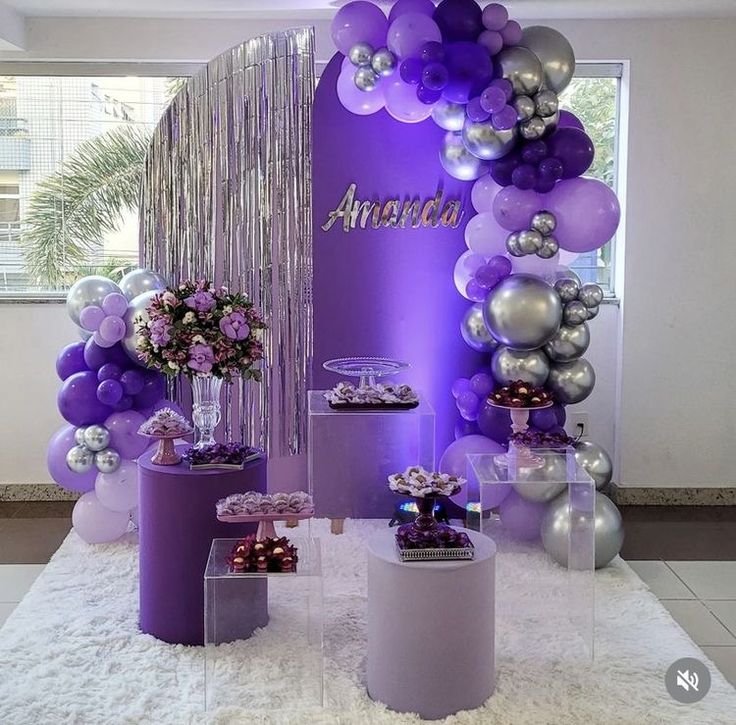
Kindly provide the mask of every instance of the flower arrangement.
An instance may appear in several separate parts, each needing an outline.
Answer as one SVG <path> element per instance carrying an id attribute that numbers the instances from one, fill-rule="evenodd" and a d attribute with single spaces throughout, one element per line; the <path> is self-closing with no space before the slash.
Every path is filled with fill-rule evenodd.
<path id="1" fill-rule="evenodd" d="M 186 281 L 176 288 L 169 288 L 154 297 L 147 309 L 148 321 L 140 317 L 135 321 L 138 338 L 137 347 L 145 364 L 171 376 L 181 373 L 190 376 L 209 374 L 230 381 L 234 375 L 261 381 L 261 371 L 254 367 L 263 357 L 263 346 L 259 336 L 266 327 L 261 316 L 247 297 L 240 293 L 231 293 L 223 288 L 216 288 L 208 281 Z"/>
<path id="2" fill-rule="evenodd" d="M 459 492 L 460 488 L 467 482 L 465 478 L 437 472 L 430 472 L 419 466 L 408 467 L 403 473 L 394 474 L 388 477 L 389 488 L 396 493 L 417 498 L 444 496 L 451 496 Z"/>

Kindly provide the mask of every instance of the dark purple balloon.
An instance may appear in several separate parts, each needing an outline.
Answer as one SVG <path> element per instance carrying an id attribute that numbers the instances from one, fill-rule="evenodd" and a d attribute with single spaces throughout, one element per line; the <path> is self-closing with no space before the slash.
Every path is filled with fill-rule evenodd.
<path id="1" fill-rule="evenodd" d="M 482 102 L 480 97 L 476 96 L 469 101 L 466 107 L 466 114 L 469 119 L 475 123 L 481 123 L 486 121 L 490 118 L 491 114 L 482 107 Z"/>
<path id="2" fill-rule="evenodd" d="M 442 0 L 435 10 L 433 17 L 441 31 L 444 42 L 463 41 L 475 41 L 484 28 L 482 22 L 482 10 L 475 0 Z"/>
<path id="3" fill-rule="evenodd" d="M 139 410 L 153 406 L 160 400 L 166 396 L 166 387 L 165 376 L 155 371 L 146 371 L 144 374 L 145 379 L 143 388 L 141 392 L 134 396 L 134 407 Z"/>
<path id="4" fill-rule="evenodd" d="M 584 131 L 584 126 L 580 119 L 571 112 L 564 110 L 560 110 L 558 124 L 558 128 L 564 128 L 568 127 L 577 128 Z"/>
<path id="5" fill-rule="evenodd" d="M 538 169 L 541 176 L 550 178 L 556 181 L 563 177 L 563 173 L 564 169 L 562 161 L 554 157 L 544 159 L 539 162 Z"/>
<path id="6" fill-rule="evenodd" d="M 584 131 L 576 128 L 565 127 L 557 129 L 548 139 L 550 155 L 562 162 L 563 168 L 562 178 L 568 179 L 582 175 L 592 164 L 594 156 L 594 144 Z"/>
<path id="7" fill-rule="evenodd" d="M 498 184 L 502 186 L 510 186 L 512 183 L 512 174 L 514 170 L 521 162 L 519 155 L 514 151 L 501 159 L 490 162 L 490 174 L 493 180 Z"/>
<path id="8" fill-rule="evenodd" d="M 413 85 L 417 85 L 421 80 L 423 68 L 422 62 L 416 58 L 407 58 L 401 62 L 399 69 L 399 73 L 402 80 L 407 83 Z"/>
<path id="9" fill-rule="evenodd" d="M 529 418 L 529 426 L 543 432 L 549 431 L 554 427 L 558 425 L 556 414 L 552 406 L 547 408 L 537 409 L 530 411 Z"/>
<path id="10" fill-rule="evenodd" d="M 85 341 L 79 341 L 66 345 L 59 353 L 56 360 L 56 370 L 57 374 L 61 380 L 65 380 L 73 374 L 78 372 L 82 372 L 88 369 L 84 357 Z"/>
<path id="11" fill-rule="evenodd" d="M 497 275 L 502 278 L 510 275 L 512 270 L 512 262 L 508 257 L 500 255 L 494 255 L 489 261 L 486 266 L 487 266 Z"/>
<path id="12" fill-rule="evenodd" d="M 65 380 L 57 396 L 57 405 L 62 417 L 70 423 L 77 426 L 83 426 L 102 422 L 111 412 L 110 408 L 99 401 L 97 397 L 98 382 L 96 373 L 92 371 L 86 371 L 73 374 Z"/>
<path id="13" fill-rule="evenodd" d="M 432 16 L 435 8 L 434 3 L 430 0 L 397 0 L 391 8 L 388 19 L 389 25 L 398 17 L 403 14 L 410 13 L 418 13 Z"/>
<path id="14" fill-rule="evenodd" d="M 128 395 L 123 395 L 119 402 L 113 406 L 114 410 L 117 412 L 128 410 L 133 407 L 134 402 L 132 396 Z"/>
<path id="15" fill-rule="evenodd" d="M 555 403 L 551 408 L 555 413 L 557 420 L 557 424 L 560 426 L 564 426 L 566 422 L 566 415 L 565 406 L 559 403 Z"/>
<path id="16" fill-rule="evenodd" d="M 420 48 L 420 58 L 424 63 L 439 62 L 443 61 L 445 58 L 445 49 L 441 42 L 433 41 L 428 41 Z"/>
<path id="17" fill-rule="evenodd" d="M 142 369 L 128 369 L 121 375 L 120 380 L 123 390 L 126 395 L 134 396 L 143 391 L 146 375 Z"/>
<path id="18" fill-rule="evenodd" d="M 106 363 L 100 367 L 97 373 L 97 377 L 99 382 L 106 380 L 119 380 L 123 371 L 119 365 L 115 363 Z"/>
<path id="19" fill-rule="evenodd" d="M 98 370 L 106 363 L 115 363 L 123 367 L 128 367 L 131 363 L 131 361 L 120 344 L 118 343 L 106 348 L 97 345 L 91 337 L 85 344 L 84 354 L 84 358 L 88 368 L 92 370 Z"/>
<path id="20" fill-rule="evenodd" d="M 456 42 L 448 45 L 446 49 L 446 64 L 449 74 L 449 81 L 443 92 L 444 98 L 451 102 L 466 104 L 472 96 L 480 94 L 490 82 L 493 71 L 491 59 L 483 47 L 473 42 Z"/>
<path id="21" fill-rule="evenodd" d="M 468 421 L 462 418 L 455 424 L 455 440 L 470 435 L 475 435 L 479 434 L 479 429 L 476 421 Z"/>
<path id="22" fill-rule="evenodd" d="M 493 127 L 499 130 L 509 130 L 515 127 L 517 120 L 517 115 L 515 109 L 509 105 L 504 105 L 500 111 L 493 113 L 492 118 Z"/>
<path id="23" fill-rule="evenodd" d="M 430 62 L 423 68 L 421 79 L 422 85 L 426 88 L 437 91 L 441 91 L 446 86 L 449 79 L 449 74 L 445 65 L 440 62 Z"/>
<path id="24" fill-rule="evenodd" d="M 518 189 L 525 190 L 533 189 L 538 179 L 537 171 L 535 167 L 529 164 L 520 164 L 512 173 L 512 182 Z"/>
<path id="25" fill-rule="evenodd" d="M 486 436 L 501 444 L 506 444 L 512 432 L 510 414 L 507 409 L 497 408 L 487 403 L 482 406 L 478 419 L 478 425 L 482 433 Z"/>
<path id="26" fill-rule="evenodd" d="M 553 177 L 546 176 L 539 174 L 533 188 L 534 191 L 540 194 L 545 194 L 550 192 L 554 189 L 556 182 Z"/>
<path id="27" fill-rule="evenodd" d="M 416 92 L 417 97 L 423 104 L 430 105 L 439 101 L 442 96 L 442 91 L 430 89 L 422 85 L 419 85 Z"/>
<path id="28" fill-rule="evenodd" d="M 524 162 L 535 165 L 538 164 L 550 154 L 546 143 L 542 140 L 536 140 L 526 143 L 521 150 L 521 157 Z"/>
<path id="29" fill-rule="evenodd" d="M 474 392 L 481 398 L 487 397 L 494 390 L 494 382 L 493 378 L 489 373 L 483 372 L 478 372 L 470 379 L 471 389 Z"/>
<path id="30" fill-rule="evenodd" d="M 97 397 L 100 402 L 108 406 L 114 406 L 123 398 L 123 388 L 119 381 L 112 379 L 108 379 L 100 382 L 97 388 Z"/>

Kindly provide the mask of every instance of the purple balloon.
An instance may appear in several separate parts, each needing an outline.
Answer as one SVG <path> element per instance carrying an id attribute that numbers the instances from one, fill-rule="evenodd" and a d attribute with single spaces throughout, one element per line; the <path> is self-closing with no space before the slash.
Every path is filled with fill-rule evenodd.
<path id="1" fill-rule="evenodd" d="M 453 396 L 457 399 L 459 395 L 463 392 L 471 390 L 470 384 L 470 380 L 467 378 L 457 378 L 453 383 L 451 387 L 451 391 Z"/>
<path id="2" fill-rule="evenodd" d="M 143 390 L 145 382 L 145 375 L 143 371 L 139 369 L 129 369 L 121 374 L 120 381 L 125 394 L 135 396 Z"/>
<path id="3" fill-rule="evenodd" d="M 116 450 L 122 458 L 130 460 L 135 459 L 144 452 L 150 443 L 148 439 L 138 434 L 138 430 L 146 419 L 142 414 L 132 410 L 111 413 L 103 423 L 110 433 L 110 447 Z"/>
<path id="4" fill-rule="evenodd" d="M 88 370 L 84 357 L 85 341 L 78 341 L 67 345 L 61 350 L 57 356 L 56 363 L 56 372 L 60 379 L 64 380 L 73 374 L 78 372 L 82 372 Z"/>
<path id="5" fill-rule="evenodd" d="M 432 106 L 424 103 L 417 97 L 416 87 L 394 77 L 385 79 L 385 87 L 386 111 L 395 119 L 404 123 L 418 123 L 428 118 L 432 111 Z"/>
<path id="6" fill-rule="evenodd" d="M 123 387 L 117 380 L 109 379 L 99 383 L 96 393 L 98 400 L 105 405 L 113 407 L 123 398 Z"/>
<path id="7" fill-rule="evenodd" d="M 501 89 L 505 96 L 506 102 L 510 102 L 513 98 L 515 94 L 514 95 L 513 87 L 511 83 L 508 79 L 500 78 L 494 78 L 489 84 L 489 86 Z"/>
<path id="8" fill-rule="evenodd" d="M 500 31 L 505 27 L 508 21 L 508 11 L 504 6 L 498 3 L 491 3 L 484 8 L 482 14 L 482 22 L 485 28 L 494 31 Z"/>
<path id="9" fill-rule="evenodd" d="M 569 179 L 582 175 L 592 164 L 594 156 L 594 144 L 584 131 L 576 128 L 565 127 L 557 129 L 548 139 L 550 155 L 561 162 L 563 167 L 561 178 Z"/>
<path id="10" fill-rule="evenodd" d="M 510 20 L 500 31 L 505 46 L 517 45 L 522 40 L 522 29 L 518 22 Z"/>
<path id="11" fill-rule="evenodd" d="M 484 28 L 482 22 L 482 10 L 474 0 L 442 0 L 436 8 L 433 16 L 442 33 L 442 37 L 445 42 L 462 41 L 475 41 Z"/>
<path id="12" fill-rule="evenodd" d="M 529 427 L 545 432 L 550 430 L 554 427 L 558 425 L 557 420 L 557 416 L 552 406 L 547 408 L 537 409 L 530 411 L 529 418 Z"/>
<path id="13" fill-rule="evenodd" d="M 476 254 L 486 257 L 505 253 L 505 241 L 508 235 L 508 231 L 502 228 L 495 219 L 493 212 L 483 212 L 474 216 L 469 220 L 464 233 L 466 244 L 470 250 Z M 474 274 L 483 265 L 483 261 L 473 270 Z"/>
<path id="14" fill-rule="evenodd" d="M 379 84 L 372 92 L 364 92 L 357 88 L 354 81 L 355 67 L 351 65 L 342 71 L 338 77 L 336 85 L 337 96 L 345 109 L 356 115 L 369 115 L 380 111 L 385 105 L 385 101 L 382 84 Z"/>
<path id="15" fill-rule="evenodd" d="M 440 42 L 435 42 L 431 41 L 424 44 L 420 50 L 419 57 L 423 63 L 440 62 L 444 61 L 445 57 L 445 50 L 443 44 Z"/>
<path id="16" fill-rule="evenodd" d="M 503 46 L 503 37 L 499 32 L 492 30 L 484 30 L 478 37 L 477 42 L 486 49 L 489 55 L 495 55 L 500 52 Z"/>
<path id="17" fill-rule="evenodd" d="M 481 408 L 478 419 L 478 424 L 482 433 L 500 444 L 506 444 L 512 432 L 510 414 L 507 409 L 497 408 L 487 403 Z"/>
<path id="18" fill-rule="evenodd" d="M 115 316 L 109 315 L 101 321 L 98 332 L 101 338 L 107 343 L 115 343 L 120 341 L 125 336 L 126 330 L 126 325 L 122 318 Z"/>
<path id="19" fill-rule="evenodd" d="M 473 95 L 479 95 L 492 78 L 493 68 L 491 60 L 485 49 L 474 42 L 456 42 L 449 44 L 446 48 L 446 63 L 449 74 L 449 81 L 443 92 L 444 98 L 451 102 L 466 104 Z"/>
<path id="20" fill-rule="evenodd" d="M 471 279 L 466 286 L 466 297 L 475 302 L 479 302 L 484 301 L 488 293 L 488 289 L 483 286 L 476 279 Z"/>
<path id="21" fill-rule="evenodd" d="M 461 418 L 455 425 L 454 435 L 455 441 L 463 437 L 471 435 L 479 435 L 479 430 L 476 421 L 467 421 Z"/>
<path id="22" fill-rule="evenodd" d="M 120 512 L 112 511 L 104 507 L 98 499 L 94 491 L 86 492 L 76 503 L 72 513 L 72 522 L 75 532 L 86 542 L 90 544 L 98 544 L 113 541 L 119 538 L 127 531 L 129 519 L 129 512 Z"/>
<path id="23" fill-rule="evenodd" d="M 131 461 L 122 461 L 118 469 L 110 473 L 100 473 L 96 480 L 95 489 L 98 499 L 103 506 L 112 511 L 127 512 L 138 507 L 138 471 L 137 464 Z"/>
<path id="24" fill-rule="evenodd" d="M 154 371 L 146 371 L 144 374 L 144 386 L 141 392 L 134 396 L 134 402 L 135 408 L 139 410 L 153 406 L 159 401 L 166 397 L 166 380 L 164 375 Z"/>
<path id="25" fill-rule="evenodd" d="M 445 65 L 440 62 L 430 62 L 424 66 L 422 73 L 421 80 L 423 86 L 431 90 L 440 91 L 446 86 L 449 79 L 448 71 Z"/>
<path id="26" fill-rule="evenodd" d="M 534 191 L 523 191 L 511 186 L 504 188 L 495 198 L 493 214 L 500 226 L 510 231 L 516 231 L 529 229 L 533 215 L 541 209 L 549 209 L 549 205 L 543 204 L 541 199 Z"/>
<path id="27" fill-rule="evenodd" d="M 107 363 L 100 367 L 97 373 L 97 378 L 99 382 L 106 380 L 119 380 L 123 372 L 121 367 L 115 363 Z"/>
<path id="28" fill-rule="evenodd" d="M 512 184 L 518 189 L 525 190 L 529 190 L 534 188 L 537 181 L 537 171 L 535 167 L 529 164 L 521 164 L 512 171 Z"/>
<path id="29" fill-rule="evenodd" d="M 109 347 L 100 347 L 94 340 L 94 338 L 90 338 L 85 344 L 84 355 L 85 362 L 90 370 L 98 370 L 106 363 L 112 362 L 127 368 L 132 363 L 120 344 L 115 344 Z"/>
<path id="30" fill-rule="evenodd" d="M 155 403 L 153 407 L 153 413 L 164 408 L 169 408 L 180 415 L 186 417 L 182 409 L 176 402 L 167 399 L 163 399 Z"/>
<path id="31" fill-rule="evenodd" d="M 555 235 L 562 249 L 579 253 L 591 251 L 602 246 L 614 236 L 620 220 L 620 206 L 614 192 L 602 182 L 585 176 L 559 181 L 547 197 L 544 207 L 555 215 L 557 222 Z"/>
<path id="32" fill-rule="evenodd" d="M 434 14 L 435 6 L 432 0 L 397 0 L 392 7 L 390 11 L 388 20 L 391 25 L 399 16 L 408 13 L 421 13 L 431 17 Z"/>
<path id="33" fill-rule="evenodd" d="M 500 186 L 494 181 L 489 173 L 476 180 L 471 191 L 471 201 L 474 208 L 478 213 L 487 212 L 491 212 L 493 207 L 493 199 L 500 190 Z"/>
<path id="34" fill-rule="evenodd" d="M 492 120 L 493 126 L 498 130 L 509 130 L 515 127 L 517 119 L 517 115 L 515 109 L 509 105 L 505 105 L 500 111 L 493 113 Z"/>
<path id="35" fill-rule="evenodd" d="M 82 328 L 91 332 L 97 331 L 101 323 L 105 317 L 104 311 L 98 305 L 90 305 L 82 309 L 79 319 Z"/>
<path id="36" fill-rule="evenodd" d="M 422 85 L 419 85 L 416 92 L 417 98 L 424 104 L 430 105 L 435 103 L 441 99 L 441 91 L 427 88 Z"/>
<path id="37" fill-rule="evenodd" d="M 331 26 L 331 32 L 334 45 L 346 56 L 351 47 L 360 41 L 368 43 L 375 49 L 385 46 L 388 27 L 388 20 L 380 8 L 375 4 L 362 0 L 356 0 L 340 8 L 333 19 Z"/>
<path id="38" fill-rule="evenodd" d="M 559 403 L 555 403 L 551 408 L 555 413 L 557 420 L 557 424 L 560 426 L 564 426 L 566 422 L 566 415 L 565 406 Z"/>
<path id="39" fill-rule="evenodd" d="M 584 126 L 580 119 L 571 112 L 564 110 L 560 110 L 559 113 L 558 128 L 564 128 L 569 127 L 584 130 Z"/>
<path id="40" fill-rule="evenodd" d="M 525 541 L 533 541 L 540 537 L 541 522 L 547 508 L 547 504 L 525 500 L 516 491 L 511 490 L 499 506 L 499 514 L 501 522 L 507 532 L 517 539 Z"/>
<path id="41" fill-rule="evenodd" d="M 114 292 L 109 294 L 103 299 L 102 308 L 105 314 L 120 317 L 124 316 L 128 307 L 128 301 L 124 294 Z"/>
<path id="42" fill-rule="evenodd" d="M 393 21 L 388 29 L 387 38 L 387 46 L 398 58 L 411 58 L 419 55 L 423 46 L 430 42 L 441 42 L 442 36 L 436 23 L 429 15 L 414 12 L 402 14 Z"/>
<path id="43" fill-rule="evenodd" d="M 70 423 L 77 426 L 83 426 L 102 422 L 110 412 L 110 408 L 99 401 L 97 397 L 97 389 L 98 383 L 96 373 L 92 371 L 84 371 L 73 374 L 65 380 L 57 396 L 57 405 L 62 417 Z"/>
<path id="44" fill-rule="evenodd" d="M 406 83 L 412 85 L 416 85 L 420 83 L 422 77 L 423 65 L 421 61 L 417 58 L 407 58 L 399 65 L 399 73 L 402 80 Z"/>
<path id="45" fill-rule="evenodd" d="M 123 395 L 119 402 L 113 406 L 114 411 L 118 412 L 128 410 L 132 408 L 134 402 L 132 396 L 127 395 Z"/>
<path id="46" fill-rule="evenodd" d="M 496 273 L 487 263 L 478 269 L 475 274 L 475 281 L 484 291 L 484 300 L 487 291 L 493 288 L 500 281 L 500 277 Z"/>
<path id="47" fill-rule="evenodd" d="M 549 156 L 549 151 L 546 143 L 542 140 L 536 140 L 525 144 L 521 151 L 521 158 L 523 162 L 536 165 Z"/>
<path id="48" fill-rule="evenodd" d="M 507 102 L 506 95 L 503 89 L 496 85 L 490 85 L 483 90 L 480 97 L 480 101 L 482 108 L 490 113 L 499 113 L 505 107 Z M 516 120 L 516 114 L 514 114 L 514 123 Z"/>
<path id="49" fill-rule="evenodd" d="M 545 194 L 550 192 L 554 187 L 556 182 L 553 177 L 542 175 L 544 174 L 539 174 L 533 188 L 534 191 L 540 194 Z"/>
<path id="50" fill-rule="evenodd" d="M 480 97 L 476 96 L 469 101 L 466 107 L 466 114 L 469 119 L 475 123 L 481 123 L 486 121 L 492 116 L 489 112 L 483 108 Z"/>
<path id="51" fill-rule="evenodd" d="M 116 341 L 111 341 L 105 338 L 98 328 L 98 330 L 94 332 L 92 338 L 98 346 L 103 348 L 107 348 L 111 347 L 116 344 Z"/>
<path id="52" fill-rule="evenodd" d="M 480 399 L 471 389 L 460 393 L 456 400 L 457 407 L 462 416 L 467 420 L 473 420 L 477 419 L 479 407 L 480 407 Z"/>
<path id="53" fill-rule="evenodd" d="M 512 175 L 514 170 L 521 162 L 518 152 L 511 152 L 504 157 L 490 162 L 490 174 L 493 179 L 499 186 L 505 187 L 512 185 Z"/>
<path id="54" fill-rule="evenodd" d="M 93 489 L 97 472 L 95 468 L 83 474 L 72 472 L 66 464 L 66 456 L 70 449 L 76 445 L 75 437 L 76 425 L 65 425 L 52 436 L 47 449 L 47 466 L 49 473 L 54 481 L 63 488 L 82 493 Z"/>
<path id="55" fill-rule="evenodd" d="M 487 265 L 493 272 L 493 273 L 502 278 L 511 275 L 512 263 L 507 257 L 500 255 L 496 255 L 490 259 Z"/>
<path id="56" fill-rule="evenodd" d="M 470 380 L 471 390 L 477 395 L 482 398 L 487 396 L 494 390 L 494 382 L 492 376 L 487 373 L 480 372 L 475 374 Z"/>
<path id="57" fill-rule="evenodd" d="M 545 158 L 540 161 L 538 167 L 540 175 L 554 180 L 555 181 L 563 177 L 563 171 L 564 171 L 562 162 L 557 158 L 549 157 L 551 158 Z"/>
<path id="58" fill-rule="evenodd" d="M 465 477 L 467 473 L 467 455 L 478 454 L 490 454 L 505 453 L 505 448 L 487 437 L 480 435 L 469 435 L 451 443 L 443 453 L 439 462 L 439 471 L 452 475 Z"/>

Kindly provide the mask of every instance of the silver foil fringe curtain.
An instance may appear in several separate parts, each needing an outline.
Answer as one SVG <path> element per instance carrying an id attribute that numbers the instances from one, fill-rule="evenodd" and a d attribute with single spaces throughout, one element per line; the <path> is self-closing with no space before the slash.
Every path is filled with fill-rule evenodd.
<path id="1" fill-rule="evenodd" d="M 223 407 L 223 427 L 227 439 L 260 445 L 274 457 L 303 454 L 306 437 L 306 399 L 312 347 L 311 269 L 312 265 L 311 180 L 311 110 L 315 86 L 313 29 L 296 29 L 251 39 L 214 59 L 177 94 L 157 126 L 146 160 L 142 193 L 141 226 L 141 264 L 162 273 L 173 285 L 187 279 L 207 279 L 248 294 L 263 314 L 269 328 L 265 336 L 264 383 L 235 381 L 226 394 Z"/>

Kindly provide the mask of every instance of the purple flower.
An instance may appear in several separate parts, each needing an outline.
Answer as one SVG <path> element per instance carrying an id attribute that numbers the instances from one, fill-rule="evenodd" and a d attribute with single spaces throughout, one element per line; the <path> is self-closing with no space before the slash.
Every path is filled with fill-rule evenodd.
<path id="1" fill-rule="evenodd" d="M 221 319 L 219 323 L 219 327 L 222 333 L 227 337 L 234 340 L 243 340 L 247 338 L 250 332 L 250 328 L 246 321 L 245 316 L 240 312 L 232 312 Z"/>
<path id="2" fill-rule="evenodd" d="M 185 298 L 184 302 L 186 306 L 199 312 L 210 312 L 216 305 L 216 301 L 211 293 L 203 290 L 198 290 L 191 296 Z"/>
<path id="3" fill-rule="evenodd" d="M 192 369 L 198 372 L 205 373 L 209 373 L 212 369 L 214 361 L 214 355 L 211 347 L 203 344 L 194 344 L 189 349 L 189 358 L 187 365 Z"/>
<path id="4" fill-rule="evenodd" d="M 150 328 L 150 339 L 152 344 L 158 347 L 166 346 L 171 341 L 171 327 L 165 319 L 158 318 L 152 321 Z"/>

